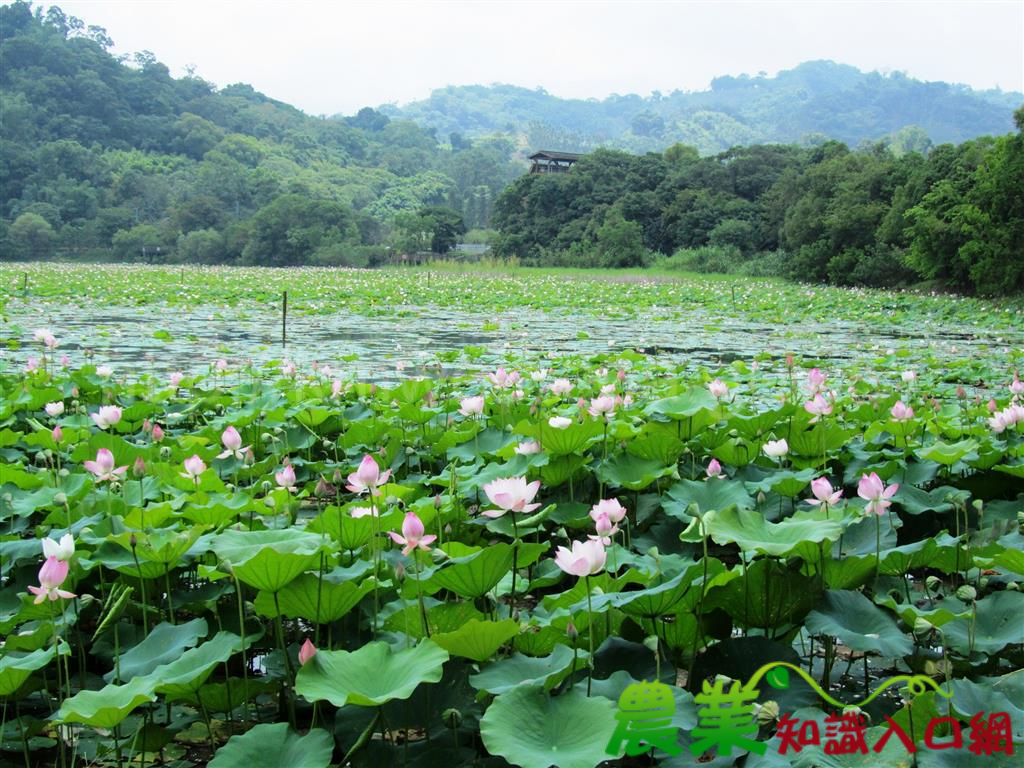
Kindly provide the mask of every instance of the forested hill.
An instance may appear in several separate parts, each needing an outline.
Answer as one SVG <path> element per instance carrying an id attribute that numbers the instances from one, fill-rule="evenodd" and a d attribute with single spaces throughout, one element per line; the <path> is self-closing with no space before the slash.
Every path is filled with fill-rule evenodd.
<path id="1" fill-rule="evenodd" d="M 983 135 L 1001 135 L 1013 130 L 1012 112 L 1024 99 L 1021 94 L 995 91 L 975 91 L 966 86 L 916 80 L 899 73 L 883 75 L 828 61 L 811 61 L 772 76 L 725 76 L 714 79 L 708 91 L 666 94 L 611 96 L 603 100 L 561 99 L 541 89 L 533 90 L 507 85 L 448 87 L 434 91 L 429 98 L 403 106 L 385 105 L 379 109 L 392 117 L 412 119 L 446 136 L 454 132 L 475 136 L 501 132 L 526 133 L 529 145 L 583 151 L 604 145 L 636 152 L 659 151 L 679 141 L 698 148 L 703 155 L 754 143 L 807 143 L 824 138 L 840 140 L 852 146 L 903 131 L 899 141 L 911 143 L 913 149 L 925 149 L 925 136 L 933 143 L 960 142 Z"/>
<path id="2" fill-rule="evenodd" d="M 393 120 L 369 108 L 345 119 L 318 119 L 238 83 L 219 90 L 196 76 L 176 78 L 149 52 L 115 59 L 107 32 L 51 7 L 45 11 L 26 2 L 0 6 L 0 258 L 65 258 L 174 259 L 204 262 L 366 264 L 382 256 L 387 249 L 420 250 L 445 242 L 461 227 L 487 226 L 493 198 L 524 169 L 510 160 L 514 148 L 503 140 L 460 141 L 455 149 L 439 143 L 431 132 L 410 121 Z"/>

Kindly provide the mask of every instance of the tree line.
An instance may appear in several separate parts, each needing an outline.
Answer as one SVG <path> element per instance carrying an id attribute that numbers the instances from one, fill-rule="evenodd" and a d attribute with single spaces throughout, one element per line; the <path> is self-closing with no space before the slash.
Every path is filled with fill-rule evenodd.
<path id="1" fill-rule="evenodd" d="M 370 107 L 346 118 L 315 118 L 239 83 L 218 89 L 191 72 L 177 79 L 149 52 L 115 58 L 107 31 L 50 7 L 18 2 L 0 6 L 0 98 L 3 104 L 3 129 L 0 138 L 0 257 L 172 261 L 284 265 L 304 263 L 358 265 L 376 264 L 391 253 L 424 248 L 448 248 L 462 230 L 488 227 L 495 197 L 524 167 L 511 159 L 515 148 L 504 138 L 469 140 L 455 134 L 443 142 L 411 121 L 395 120 Z"/>
<path id="2" fill-rule="evenodd" d="M 698 271 L 771 275 L 846 285 L 893 286 L 925 281 L 956 290 L 986 294 L 1009 294 L 1024 290 L 1024 106 L 1015 112 L 1016 133 L 936 146 L 924 153 L 881 142 L 854 149 L 834 140 L 811 147 L 765 144 L 735 148 L 704 158 L 694 148 L 678 144 L 661 153 L 634 155 L 602 148 L 582 158 L 568 173 L 527 175 L 513 182 L 495 203 L 496 253 L 519 258 L 524 264 L 611 267 L 657 266 Z"/>

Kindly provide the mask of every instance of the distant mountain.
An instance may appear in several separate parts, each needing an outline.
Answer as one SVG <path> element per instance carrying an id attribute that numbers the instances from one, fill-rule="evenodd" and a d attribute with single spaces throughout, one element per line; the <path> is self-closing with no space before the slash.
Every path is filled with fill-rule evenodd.
<path id="1" fill-rule="evenodd" d="M 1012 111 L 1024 101 L 1024 93 L 974 90 L 963 85 L 915 80 L 899 72 L 886 75 L 828 61 L 810 61 L 772 77 L 743 75 L 714 78 L 708 91 L 656 93 L 649 97 L 612 95 L 602 100 L 561 99 L 544 91 L 505 85 L 452 86 L 434 91 L 429 98 L 403 106 L 385 105 L 379 110 L 395 118 L 411 119 L 435 130 L 442 139 L 453 133 L 476 136 L 501 132 L 523 134 L 530 147 L 587 150 L 602 145 L 637 151 L 660 150 L 678 141 L 693 145 L 703 153 L 719 152 L 732 146 L 759 143 L 815 143 L 825 138 L 838 139 L 851 145 L 888 138 L 908 128 L 919 143 L 925 133 L 932 143 L 957 143 L 982 135 L 1001 135 L 1013 130 Z"/>

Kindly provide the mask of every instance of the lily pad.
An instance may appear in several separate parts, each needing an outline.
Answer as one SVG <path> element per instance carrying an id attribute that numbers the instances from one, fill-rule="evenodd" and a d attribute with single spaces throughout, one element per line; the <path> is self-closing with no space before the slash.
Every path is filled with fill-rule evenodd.
<path id="1" fill-rule="evenodd" d="M 866 653 L 876 652 L 887 658 L 901 657 L 911 653 L 913 645 L 909 637 L 900 630 L 893 619 L 861 593 L 854 591 L 838 590 L 825 593 L 822 605 L 807 616 L 806 627 L 810 633 L 832 635 L 853 650 Z"/>

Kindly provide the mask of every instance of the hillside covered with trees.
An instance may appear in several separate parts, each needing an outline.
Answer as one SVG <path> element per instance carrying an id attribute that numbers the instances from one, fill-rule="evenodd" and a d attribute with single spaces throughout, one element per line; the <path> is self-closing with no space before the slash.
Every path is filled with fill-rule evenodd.
<path id="1" fill-rule="evenodd" d="M 713 154 L 735 146 L 762 143 L 818 143 L 826 137 L 855 146 L 884 139 L 912 149 L 925 149 L 931 143 L 958 143 L 983 135 L 999 135 L 1013 129 L 1012 112 L 1024 99 L 1020 93 L 973 90 L 966 86 L 916 80 L 898 72 L 886 75 L 828 61 L 811 61 L 769 77 L 764 75 L 714 78 L 708 91 L 657 93 L 645 98 L 635 94 L 609 96 L 604 99 L 563 99 L 543 91 L 507 85 L 452 86 L 434 91 L 429 98 L 402 106 L 386 105 L 379 108 L 391 117 L 412 119 L 446 136 L 454 132 L 475 137 L 499 132 L 524 134 L 530 146 L 585 152 L 603 146 L 636 152 L 661 151 L 677 142 L 696 147 L 703 154 Z"/>
<path id="2" fill-rule="evenodd" d="M 45 11 L 24 1 L 0 7 L 0 97 L 3 105 L 0 151 L 0 254 L 4 258 L 106 259 L 282 265 L 300 263 L 372 265 L 392 250 L 409 251 L 451 242 L 450 231 L 488 226 L 493 199 L 524 167 L 510 160 L 513 148 L 502 139 L 457 142 L 457 147 L 442 146 L 430 131 L 367 108 L 346 119 L 318 119 L 238 83 L 219 90 L 194 75 L 176 78 L 148 52 L 115 59 L 107 32 L 51 7 Z"/>
<path id="3" fill-rule="evenodd" d="M 994 294 L 1024 291 L 1024 109 L 1016 111 L 1016 133 L 936 146 L 927 153 L 898 153 L 881 143 L 853 151 L 836 140 L 811 148 L 788 145 L 753 145 L 702 158 L 694 148 L 676 144 L 663 153 L 633 155 L 604 148 L 584 157 L 567 173 L 527 175 L 517 180 L 498 200 L 494 222 L 501 232 L 495 246 L 499 254 L 518 257 L 526 264 L 621 267 L 657 264 L 667 268 L 780 276 L 850 285 L 892 286 L 928 279 L 958 290 Z"/>

